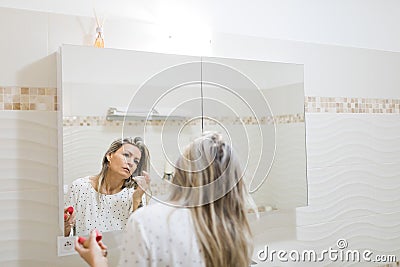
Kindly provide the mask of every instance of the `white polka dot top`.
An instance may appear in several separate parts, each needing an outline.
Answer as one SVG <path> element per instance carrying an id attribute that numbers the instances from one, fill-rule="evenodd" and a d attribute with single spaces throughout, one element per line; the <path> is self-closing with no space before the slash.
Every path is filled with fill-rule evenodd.
<path id="1" fill-rule="evenodd" d="M 121 253 L 119 266 L 178 267 L 185 267 L 189 266 L 194 267 L 204 267 L 205 265 L 199 249 L 198 243 L 192 222 L 190 210 L 186 208 L 175 208 L 160 203 L 156 203 L 137 210 L 130 217 L 126 228 L 121 246 Z"/>
<path id="2" fill-rule="evenodd" d="M 69 187 L 68 192 L 65 196 L 65 207 L 73 206 L 76 213 L 76 222 L 75 235 L 88 235 L 91 230 L 95 228 L 103 232 L 105 231 L 120 230 L 124 229 L 131 212 L 133 188 L 125 188 L 118 193 L 111 195 L 107 195 L 99 193 L 95 190 L 90 182 L 90 177 L 80 178 L 74 181 Z"/>

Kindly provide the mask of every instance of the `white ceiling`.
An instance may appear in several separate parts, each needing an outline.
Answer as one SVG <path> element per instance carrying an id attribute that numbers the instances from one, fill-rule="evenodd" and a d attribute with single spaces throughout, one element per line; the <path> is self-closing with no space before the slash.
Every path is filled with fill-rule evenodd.
<path id="1" fill-rule="evenodd" d="M 107 19 L 124 18 L 129 18 L 147 23 L 159 23 L 161 19 L 172 18 L 176 21 L 181 22 L 194 18 L 209 26 L 211 31 L 278 39 L 349 46 L 400 52 L 400 1 L 396 0 L 253 0 L 249 1 L 241 0 L 116 0 L 112 1 L 100 0 L 0 0 L 0 7 L 8 7 L 92 17 L 94 6 L 100 16 L 105 15 Z"/>

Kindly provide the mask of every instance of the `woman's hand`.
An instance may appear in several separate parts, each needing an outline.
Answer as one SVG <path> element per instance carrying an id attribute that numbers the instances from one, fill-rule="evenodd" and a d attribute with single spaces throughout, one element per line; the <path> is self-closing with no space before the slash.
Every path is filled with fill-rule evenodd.
<path id="1" fill-rule="evenodd" d="M 133 196 L 133 205 L 132 210 L 134 211 L 138 208 L 142 201 L 142 197 L 145 191 L 149 189 L 150 187 L 150 177 L 148 173 L 144 171 L 143 172 L 143 176 L 138 176 L 134 177 L 134 179 L 138 185 L 138 186 L 134 192 L 132 198 Z"/>
<path id="2" fill-rule="evenodd" d="M 75 249 L 84 260 L 92 267 L 106 267 L 108 266 L 107 255 L 107 248 L 102 241 L 97 242 L 96 239 L 96 233 L 95 231 L 91 231 L 91 232 L 88 239 L 83 243 L 85 244 L 80 244 L 78 241 L 78 237 L 76 238 L 75 243 Z"/>
<path id="3" fill-rule="evenodd" d="M 143 172 L 143 176 L 138 176 L 134 177 L 134 179 L 138 185 L 138 188 L 135 190 L 140 192 L 142 196 L 145 191 L 149 189 L 150 185 L 150 177 L 148 173 L 144 171 Z"/>
<path id="4" fill-rule="evenodd" d="M 76 220 L 76 213 L 74 209 L 71 209 L 74 211 L 71 213 L 69 213 L 69 211 L 71 207 L 68 207 L 64 209 L 64 236 L 69 236 L 73 227 L 74 227 Z"/>

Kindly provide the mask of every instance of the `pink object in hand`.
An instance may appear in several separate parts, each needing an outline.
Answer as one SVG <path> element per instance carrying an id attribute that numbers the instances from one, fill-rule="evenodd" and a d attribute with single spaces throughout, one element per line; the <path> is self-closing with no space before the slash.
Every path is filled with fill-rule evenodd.
<path id="1" fill-rule="evenodd" d="M 83 245 L 85 243 L 86 239 L 87 238 L 79 236 L 78 241 L 79 243 Z"/>
<path id="2" fill-rule="evenodd" d="M 80 236 L 78 238 L 78 242 L 81 244 L 85 247 L 86 247 L 89 245 L 85 242 L 88 240 L 84 237 Z M 94 229 L 94 230 L 96 234 L 96 240 L 98 243 L 101 239 L 102 241 L 102 233 L 96 229 Z"/>
<path id="3" fill-rule="evenodd" d="M 102 233 L 96 229 L 94 229 L 94 230 L 96 234 L 96 240 L 98 243 L 101 239 L 102 241 Z"/>
<path id="4" fill-rule="evenodd" d="M 70 214 L 72 214 L 74 210 L 75 209 L 71 206 L 67 208 L 67 212 Z"/>

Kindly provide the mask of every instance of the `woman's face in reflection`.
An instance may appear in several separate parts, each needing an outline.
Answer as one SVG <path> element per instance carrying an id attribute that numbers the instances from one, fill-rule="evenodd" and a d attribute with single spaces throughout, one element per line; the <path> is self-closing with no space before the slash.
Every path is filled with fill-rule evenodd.
<path id="1" fill-rule="evenodd" d="M 136 169 L 140 161 L 141 155 L 140 149 L 131 144 L 124 144 L 115 152 L 110 154 L 107 156 L 109 163 L 109 171 L 110 171 L 116 174 L 120 174 L 122 176 L 126 179 L 129 178 Z"/>

